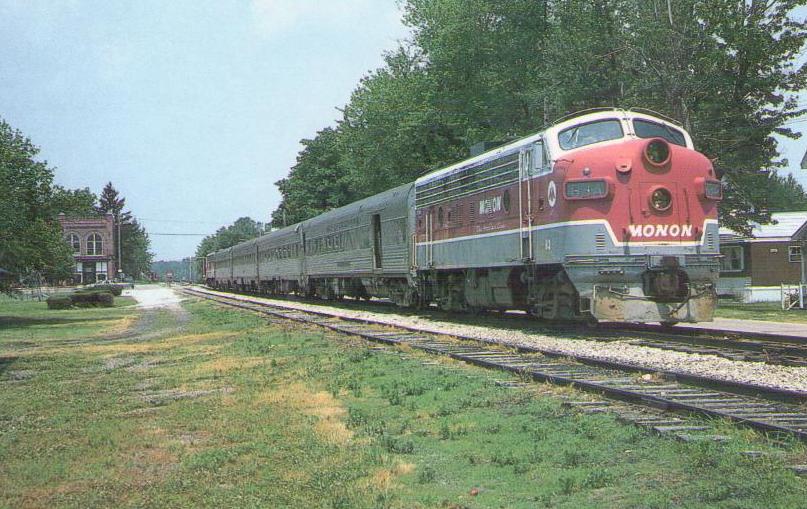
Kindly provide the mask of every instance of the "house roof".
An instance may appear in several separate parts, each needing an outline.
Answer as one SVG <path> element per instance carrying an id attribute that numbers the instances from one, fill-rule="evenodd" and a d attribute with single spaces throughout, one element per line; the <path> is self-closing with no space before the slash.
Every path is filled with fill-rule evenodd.
<path id="1" fill-rule="evenodd" d="M 791 239 L 799 233 L 803 234 L 807 233 L 807 211 L 800 211 L 798 212 L 784 212 L 771 214 L 771 223 L 767 224 L 759 224 L 753 223 L 752 230 L 753 239 L 780 239 L 784 240 Z M 726 227 L 721 227 L 719 233 L 722 240 L 729 240 L 743 237 L 736 232 Z"/>

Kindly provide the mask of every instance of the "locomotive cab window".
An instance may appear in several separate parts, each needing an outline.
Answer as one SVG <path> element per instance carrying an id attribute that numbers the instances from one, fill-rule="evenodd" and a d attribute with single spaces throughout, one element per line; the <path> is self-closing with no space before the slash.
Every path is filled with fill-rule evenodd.
<path id="1" fill-rule="evenodd" d="M 634 131 L 639 138 L 662 138 L 671 143 L 681 146 L 686 146 L 686 140 L 684 134 L 680 131 L 666 125 L 641 119 L 633 119 L 633 125 Z"/>
<path id="2" fill-rule="evenodd" d="M 564 150 L 570 150 L 596 143 L 622 138 L 624 134 L 620 120 L 614 119 L 606 119 L 578 125 L 567 128 L 560 132 L 558 136 L 559 145 Z"/>
<path id="3" fill-rule="evenodd" d="M 551 162 L 549 158 L 543 141 L 538 141 L 533 145 L 532 162 L 532 174 L 540 176 L 552 172 Z"/>

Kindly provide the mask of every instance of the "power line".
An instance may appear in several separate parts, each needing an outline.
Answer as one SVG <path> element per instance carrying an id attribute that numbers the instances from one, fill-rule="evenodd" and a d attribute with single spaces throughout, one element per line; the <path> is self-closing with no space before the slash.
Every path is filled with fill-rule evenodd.
<path id="1" fill-rule="evenodd" d="M 197 233 L 157 233 L 147 232 L 149 236 L 207 236 L 211 234 Z"/>
<path id="2" fill-rule="evenodd" d="M 156 222 L 169 223 L 198 224 L 214 225 L 218 225 L 221 223 L 215 222 L 198 221 L 184 220 L 160 219 L 139 218 L 137 219 L 140 221 Z"/>

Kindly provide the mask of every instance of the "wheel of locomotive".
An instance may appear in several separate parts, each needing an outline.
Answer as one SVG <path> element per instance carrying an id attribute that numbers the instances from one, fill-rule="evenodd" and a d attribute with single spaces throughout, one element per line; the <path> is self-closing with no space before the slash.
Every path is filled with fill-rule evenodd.
<path id="1" fill-rule="evenodd" d="M 589 329 L 594 330 L 599 329 L 601 322 L 597 320 L 594 316 L 589 313 L 585 313 L 581 315 L 581 320 L 585 327 Z"/>

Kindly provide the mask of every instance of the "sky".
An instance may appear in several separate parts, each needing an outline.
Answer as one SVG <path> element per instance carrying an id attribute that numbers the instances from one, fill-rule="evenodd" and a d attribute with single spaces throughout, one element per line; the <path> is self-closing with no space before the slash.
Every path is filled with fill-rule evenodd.
<path id="1" fill-rule="evenodd" d="M 299 141 L 334 123 L 362 76 L 382 65 L 382 54 L 408 35 L 394 0 L 178 0 L 166 1 L 0 0 L 0 116 L 42 148 L 39 156 L 56 169 L 56 183 L 72 188 L 88 187 L 96 193 L 110 180 L 126 199 L 126 205 L 150 232 L 155 259 L 176 259 L 192 255 L 202 237 L 164 236 L 159 233 L 210 233 L 244 215 L 265 222 L 281 200 L 274 183 L 287 175 L 300 149 Z"/>
<path id="2" fill-rule="evenodd" d="M 102 0 L 0 0 L 0 116 L 42 148 L 40 156 L 56 169 L 56 183 L 71 188 L 89 187 L 96 194 L 110 180 L 126 199 L 126 205 L 150 232 L 155 259 L 177 259 L 192 255 L 202 237 L 164 234 L 209 234 L 245 215 L 264 223 L 281 200 L 274 183 L 288 174 L 304 139 L 335 122 L 361 77 L 381 65 L 383 52 L 394 49 L 408 34 L 395 0 L 140 0 L 129 2 Z M 797 179 L 807 185 L 807 171 L 796 169 L 807 146 L 807 138 L 782 142 L 781 149 Z M 807 121 L 792 126 L 807 131 Z"/>

